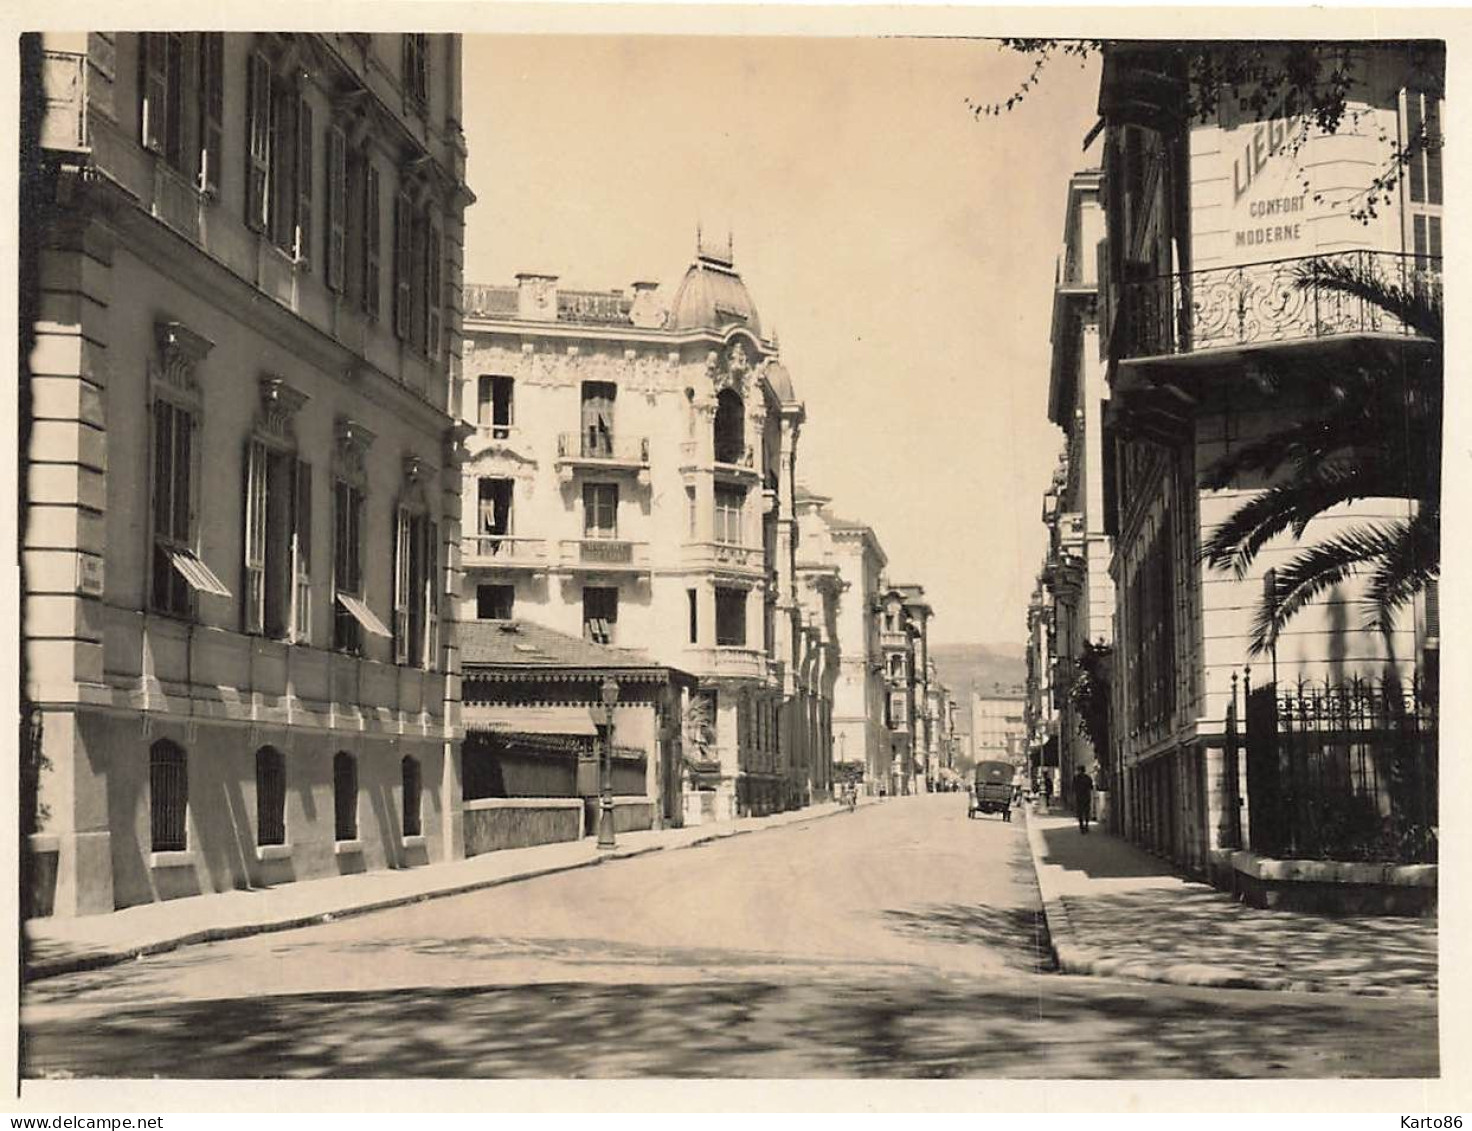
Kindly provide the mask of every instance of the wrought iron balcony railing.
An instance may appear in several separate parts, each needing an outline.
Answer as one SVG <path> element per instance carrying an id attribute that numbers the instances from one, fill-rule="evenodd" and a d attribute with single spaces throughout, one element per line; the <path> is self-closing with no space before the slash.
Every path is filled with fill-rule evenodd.
<path id="1" fill-rule="evenodd" d="M 1393 252 L 1352 251 L 1196 271 L 1126 284 L 1121 289 L 1120 317 L 1114 332 L 1122 339 L 1116 355 L 1123 359 L 1183 354 L 1221 348 L 1268 345 L 1358 334 L 1413 335 L 1413 329 L 1374 303 L 1315 284 L 1300 285 L 1307 268 L 1316 261 L 1353 267 L 1371 277 L 1411 293 L 1441 295 L 1441 259 Z"/>
<path id="2" fill-rule="evenodd" d="M 462 554 L 464 565 L 468 567 L 515 568 L 545 568 L 547 561 L 547 543 L 545 539 L 493 534 L 463 537 L 462 542 Z"/>
<path id="3" fill-rule="evenodd" d="M 603 462 L 642 466 L 649 465 L 649 441 L 647 437 L 614 437 L 606 434 L 593 432 L 571 432 L 558 435 L 558 460 L 564 462 Z"/>

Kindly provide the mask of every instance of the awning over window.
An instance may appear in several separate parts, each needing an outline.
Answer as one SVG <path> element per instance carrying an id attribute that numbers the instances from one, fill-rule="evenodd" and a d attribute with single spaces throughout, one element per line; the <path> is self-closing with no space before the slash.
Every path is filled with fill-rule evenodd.
<path id="1" fill-rule="evenodd" d="M 191 551 L 180 549 L 170 551 L 170 559 L 173 566 L 194 591 L 201 593 L 228 598 L 233 595 L 202 560 Z"/>
<path id="2" fill-rule="evenodd" d="M 523 733 L 592 736 L 597 735 L 597 727 L 587 707 L 549 708 L 495 709 L 465 705 L 463 709 L 463 719 L 466 730 L 496 733 Z"/>
<path id="3" fill-rule="evenodd" d="M 344 593 L 337 593 L 337 600 L 358 622 L 368 633 L 387 638 L 392 636 L 391 632 L 361 599 Z"/>

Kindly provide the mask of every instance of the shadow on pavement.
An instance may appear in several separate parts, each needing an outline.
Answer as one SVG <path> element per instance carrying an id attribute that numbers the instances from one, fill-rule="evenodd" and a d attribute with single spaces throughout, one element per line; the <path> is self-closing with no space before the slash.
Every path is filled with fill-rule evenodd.
<path id="1" fill-rule="evenodd" d="M 491 1078 L 510 1077 L 1069 1077 L 1073 1078 L 1423 1076 L 1437 1074 L 1435 1011 L 1346 1005 L 1342 999 L 1251 993 L 1194 996 L 1138 987 L 1087 987 L 1071 981 L 1031 981 L 1017 991 L 954 982 L 848 981 L 821 983 L 772 983 L 601 985 L 568 982 L 514 987 L 288 995 L 130 1007 L 68 1021 L 34 1025 L 22 1033 L 23 1072 L 28 1077 L 234 1078 L 321 1077 Z"/>
<path id="2" fill-rule="evenodd" d="M 1093 878 L 1150 877 L 1175 877 L 1179 875 L 1169 865 L 1102 833 L 1082 834 L 1075 825 L 1040 830 L 1045 850 L 1044 863 L 1082 872 Z"/>
<path id="3" fill-rule="evenodd" d="M 1212 889 L 1147 890 L 1096 896 L 1063 896 L 1071 925 L 1079 940 L 1093 947 L 1106 940 L 1109 958 L 1166 966 L 1178 963 L 1200 963 L 1241 970 L 1249 974 L 1316 983 L 1350 992 L 1366 984 L 1387 989 L 1436 989 L 1438 978 L 1437 929 L 1435 921 L 1403 917 L 1338 917 L 1250 908 Z"/>
<path id="4" fill-rule="evenodd" d="M 940 904 L 917 909 L 887 910 L 882 913 L 888 928 L 900 934 L 948 944 L 986 947 L 1004 955 L 1008 965 L 1033 971 L 1050 971 L 1055 968 L 1049 942 L 1046 920 L 1040 910 L 1018 907 L 995 907 L 982 905 Z"/>

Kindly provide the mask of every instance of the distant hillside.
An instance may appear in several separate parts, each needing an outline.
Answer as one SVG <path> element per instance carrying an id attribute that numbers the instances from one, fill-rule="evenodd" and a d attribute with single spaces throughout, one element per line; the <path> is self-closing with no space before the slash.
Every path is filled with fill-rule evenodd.
<path id="1" fill-rule="evenodd" d="M 960 702 L 968 704 L 973 688 L 985 692 L 991 691 L 998 683 L 1005 689 L 1021 688 L 1026 678 L 1025 646 L 1019 643 L 983 644 L 934 644 L 929 648 L 941 681 L 947 685 Z M 970 726 L 969 705 L 958 712 L 958 725 L 969 734 Z"/>

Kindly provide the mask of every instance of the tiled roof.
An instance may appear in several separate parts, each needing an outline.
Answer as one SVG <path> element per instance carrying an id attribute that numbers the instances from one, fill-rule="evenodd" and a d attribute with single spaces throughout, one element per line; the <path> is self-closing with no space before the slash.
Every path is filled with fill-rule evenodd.
<path id="1" fill-rule="evenodd" d="M 598 644 L 522 620 L 507 621 L 468 621 L 458 626 L 462 667 L 577 668 L 660 669 L 664 667 L 642 651 Z"/>

